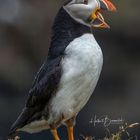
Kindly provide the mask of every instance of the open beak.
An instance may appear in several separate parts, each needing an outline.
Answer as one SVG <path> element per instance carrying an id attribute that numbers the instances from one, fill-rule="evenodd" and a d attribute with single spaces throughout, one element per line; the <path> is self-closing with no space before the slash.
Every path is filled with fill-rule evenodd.
<path id="1" fill-rule="evenodd" d="M 93 12 L 92 13 L 90 17 L 91 21 L 92 21 L 92 25 L 93 27 L 106 28 L 110 28 L 110 27 L 105 21 L 101 13 L 101 11 L 107 10 L 108 11 L 115 12 L 116 10 L 116 8 L 113 3 L 108 0 L 99 0 L 99 2 L 100 8 Z"/>

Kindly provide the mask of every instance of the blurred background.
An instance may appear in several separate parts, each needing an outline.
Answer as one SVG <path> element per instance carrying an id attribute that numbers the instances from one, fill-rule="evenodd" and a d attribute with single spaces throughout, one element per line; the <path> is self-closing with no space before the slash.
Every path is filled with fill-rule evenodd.
<path id="1" fill-rule="evenodd" d="M 118 10 L 117 13 L 105 13 L 104 15 L 106 20 L 112 28 L 109 30 L 94 29 L 94 35 L 103 50 L 104 58 L 104 64 L 102 73 L 99 82 L 91 99 L 83 110 L 82 110 L 77 119 L 77 124 L 75 128 L 75 133 L 76 139 L 80 139 L 80 134 L 87 136 L 94 136 L 97 138 L 105 136 L 105 126 L 97 124 L 96 126 L 89 121 L 96 115 L 100 117 L 107 114 L 110 119 L 117 119 L 121 117 L 127 122 L 130 123 L 140 122 L 140 44 L 140 21 L 139 10 L 140 1 L 136 0 L 118 0 L 114 2 Z M 51 33 L 51 27 L 55 16 L 59 8 L 60 8 L 64 0 L 0 0 L 0 140 L 5 140 L 9 129 L 11 125 L 16 119 L 23 107 L 33 80 L 36 73 L 43 62 L 47 55 Z M 20 133 L 22 139 L 31 140 L 40 140 L 53 139 L 49 131 L 31 135 L 26 133 Z M 140 126 L 131 130 L 132 135 L 137 135 L 138 139 L 140 139 Z M 60 127 L 59 132 L 62 139 L 66 139 L 66 131 L 64 127 Z M 118 125 L 111 125 L 110 130 L 114 132 L 118 129 Z"/>

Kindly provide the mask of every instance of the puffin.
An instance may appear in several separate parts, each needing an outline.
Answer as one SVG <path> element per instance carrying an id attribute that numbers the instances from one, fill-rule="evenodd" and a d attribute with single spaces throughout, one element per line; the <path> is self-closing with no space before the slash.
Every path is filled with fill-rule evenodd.
<path id="1" fill-rule="evenodd" d="M 103 55 L 101 49 L 94 36 L 92 32 L 94 28 L 109 28 L 109 25 L 105 21 L 102 15 L 103 10 L 112 11 L 116 11 L 116 8 L 113 3 L 108 0 L 66 0 L 63 4 L 59 10 L 55 18 L 52 28 L 52 33 L 48 55 L 46 59 L 36 75 L 33 83 L 28 93 L 28 96 L 24 107 L 19 116 L 15 122 L 11 127 L 8 136 L 8 140 L 15 140 L 20 139 L 19 134 L 20 131 L 31 133 L 38 133 L 45 130 L 50 129 L 52 133 L 54 140 L 60 140 L 57 132 L 57 128 L 62 125 L 66 126 L 68 134 L 68 140 L 74 140 L 73 130 L 76 122 L 76 117 L 81 110 L 86 104 L 90 98 L 96 86 L 102 69 L 103 61 Z"/>

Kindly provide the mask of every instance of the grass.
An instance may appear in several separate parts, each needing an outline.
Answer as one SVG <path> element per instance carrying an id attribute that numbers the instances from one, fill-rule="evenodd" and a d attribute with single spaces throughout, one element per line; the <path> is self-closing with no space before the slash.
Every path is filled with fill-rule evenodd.
<path id="1" fill-rule="evenodd" d="M 127 131 L 131 128 L 133 128 L 139 125 L 139 123 L 135 123 L 128 125 L 126 122 L 125 124 L 119 127 L 118 132 L 114 133 L 116 134 L 111 134 L 109 129 L 107 127 L 108 136 L 105 137 L 101 139 L 97 139 L 100 140 L 123 140 L 123 138 L 122 138 L 124 134 L 126 135 L 127 139 L 125 137 L 125 140 L 138 140 L 137 136 L 135 135 L 131 136 L 129 132 Z M 81 134 L 82 139 L 85 140 L 98 140 L 96 139 L 95 138 L 90 136 L 86 137 L 82 135 Z"/>

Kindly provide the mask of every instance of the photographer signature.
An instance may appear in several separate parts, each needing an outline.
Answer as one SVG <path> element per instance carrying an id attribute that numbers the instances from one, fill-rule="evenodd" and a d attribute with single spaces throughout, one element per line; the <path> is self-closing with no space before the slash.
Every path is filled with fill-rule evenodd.
<path id="1" fill-rule="evenodd" d="M 95 127 L 97 123 L 98 125 L 100 123 L 104 125 L 104 127 L 107 127 L 114 124 L 124 124 L 124 120 L 122 118 L 114 119 L 116 120 L 111 119 L 106 115 L 104 115 L 98 118 L 96 114 L 94 117 L 95 118 L 91 118 L 90 123 L 94 124 Z"/>

